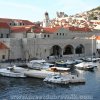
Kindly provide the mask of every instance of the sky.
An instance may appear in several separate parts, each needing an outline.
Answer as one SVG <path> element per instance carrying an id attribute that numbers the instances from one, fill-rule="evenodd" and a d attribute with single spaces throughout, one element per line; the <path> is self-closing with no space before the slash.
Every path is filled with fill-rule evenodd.
<path id="1" fill-rule="evenodd" d="M 64 12 L 69 15 L 74 15 L 74 14 L 83 12 L 94 8 L 100 6 L 100 0 L 0 0 L 0 18 L 5 18 L 20 19 L 24 19 L 29 20 L 34 22 L 38 21 L 42 21 L 44 18 L 44 13 L 46 12 L 50 13 L 49 14 L 50 19 L 52 19 L 56 17 L 56 13 L 57 11 L 60 12 Z"/>

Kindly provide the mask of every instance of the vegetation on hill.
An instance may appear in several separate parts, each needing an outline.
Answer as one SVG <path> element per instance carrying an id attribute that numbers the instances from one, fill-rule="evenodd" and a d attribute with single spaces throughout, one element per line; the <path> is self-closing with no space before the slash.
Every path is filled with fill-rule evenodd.
<path id="1" fill-rule="evenodd" d="M 100 10 L 100 6 L 96 7 L 98 8 L 94 8 L 91 10 L 90 11 Z"/>
<path id="2" fill-rule="evenodd" d="M 93 10 L 87 11 L 90 21 L 91 20 L 96 20 L 100 19 L 100 6 L 97 7 L 92 9 Z"/>

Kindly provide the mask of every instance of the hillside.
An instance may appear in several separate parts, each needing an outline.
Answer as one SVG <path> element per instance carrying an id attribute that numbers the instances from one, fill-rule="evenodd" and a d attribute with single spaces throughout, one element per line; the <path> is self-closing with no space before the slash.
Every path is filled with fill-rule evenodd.
<path id="1" fill-rule="evenodd" d="M 92 10 L 88 11 L 87 12 L 90 20 L 100 20 L 100 6 L 96 7 L 98 8 L 93 8 Z"/>
<path id="2" fill-rule="evenodd" d="M 98 7 L 91 10 L 89 11 L 95 11 L 96 10 L 100 11 L 100 6 L 98 6 Z"/>

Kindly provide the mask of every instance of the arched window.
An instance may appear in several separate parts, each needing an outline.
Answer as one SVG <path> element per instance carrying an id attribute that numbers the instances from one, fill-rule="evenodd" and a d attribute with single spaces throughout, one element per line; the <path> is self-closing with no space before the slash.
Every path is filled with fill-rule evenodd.
<path id="1" fill-rule="evenodd" d="M 50 56 L 62 55 L 61 54 L 62 50 L 60 46 L 56 45 L 52 46 L 52 47 L 50 51 Z"/>
<path id="2" fill-rule="evenodd" d="M 85 52 L 85 49 L 83 45 L 81 44 L 77 46 L 75 50 L 76 55 L 77 54 L 81 54 Z"/>
<path id="3" fill-rule="evenodd" d="M 66 55 L 73 54 L 74 49 L 72 45 L 67 45 L 64 49 L 63 55 Z"/>

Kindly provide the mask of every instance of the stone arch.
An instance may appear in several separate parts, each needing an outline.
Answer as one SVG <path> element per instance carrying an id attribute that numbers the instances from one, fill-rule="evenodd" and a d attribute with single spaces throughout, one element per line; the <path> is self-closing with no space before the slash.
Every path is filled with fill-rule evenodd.
<path id="1" fill-rule="evenodd" d="M 51 47 L 50 52 L 50 56 L 55 56 L 62 55 L 62 50 L 60 46 L 59 45 L 55 45 Z"/>
<path id="2" fill-rule="evenodd" d="M 85 47 L 81 44 L 80 44 L 76 47 L 75 52 L 77 54 L 83 54 L 85 51 Z"/>
<path id="3" fill-rule="evenodd" d="M 63 52 L 63 55 L 67 55 L 72 54 L 74 53 L 74 49 L 72 45 L 66 45 Z"/>

